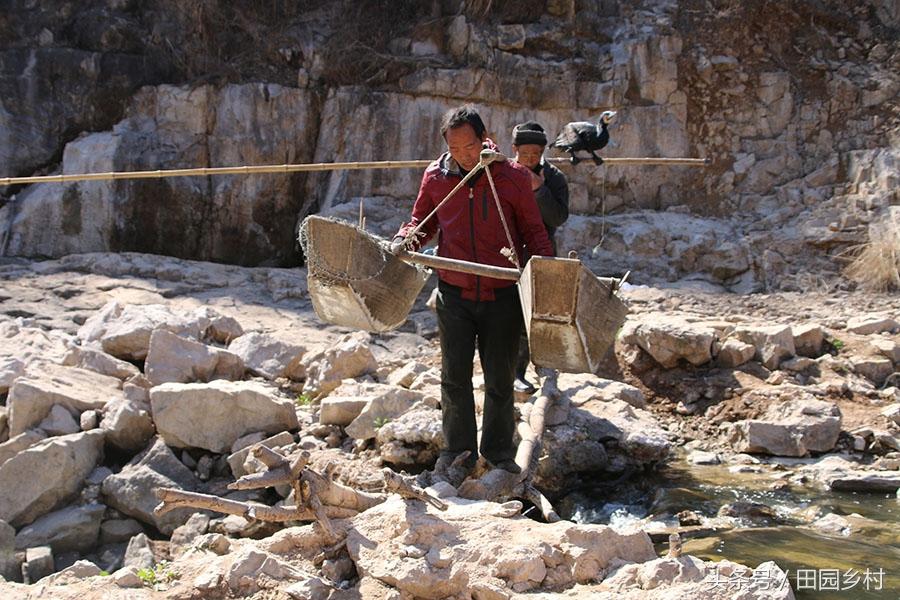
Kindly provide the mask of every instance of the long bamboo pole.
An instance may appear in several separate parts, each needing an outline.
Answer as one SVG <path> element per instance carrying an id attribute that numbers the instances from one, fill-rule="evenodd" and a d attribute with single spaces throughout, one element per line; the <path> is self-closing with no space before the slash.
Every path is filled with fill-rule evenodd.
<path id="1" fill-rule="evenodd" d="M 346 162 L 266 165 L 230 167 L 209 167 L 90 173 L 34 176 L 0 178 L 0 186 L 42 183 L 63 183 L 88 181 L 151 179 L 174 177 L 269 174 L 347 170 L 426 168 L 433 160 L 407 160 L 405 161 L 380 161 Z M 707 166 L 710 159 L 696 158 L 604 158 L 603 165 L 678 166 Z M 568 158 L 547 158 L 548 162 L 562 164 L 569 162 Z"/>

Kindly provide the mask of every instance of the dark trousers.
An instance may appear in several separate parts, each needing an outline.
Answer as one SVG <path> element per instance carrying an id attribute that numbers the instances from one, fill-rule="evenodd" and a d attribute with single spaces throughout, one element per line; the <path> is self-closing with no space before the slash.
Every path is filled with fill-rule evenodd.
<path id="1" fill-rule="evenodd" d="M 443 453 L 453 455 L 467 450 L 471 452 L 470 464 L 474 464 L 478 454 L 477 431 L 472 383 L 474 351 L 477 346 L 485 379 L 485 397 L 482 424 L 481 454 L 492 463 L 515 457 L 516 449 L 513 444 L 514 424 L 513 381 L 523 320 L 516 286 L 495 291 L 496 300 L 478 302 L 462 299 L 459 288 L 440 282 L 436 306 L 442 354 L 441 404 L 443 432 L 446 444 Z"/>

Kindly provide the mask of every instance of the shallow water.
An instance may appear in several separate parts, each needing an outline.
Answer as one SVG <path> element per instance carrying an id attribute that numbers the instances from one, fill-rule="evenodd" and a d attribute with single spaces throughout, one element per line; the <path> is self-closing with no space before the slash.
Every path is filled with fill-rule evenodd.
<path id="1" fill-rule="evenodd" d="M 726 465 L 697 466 L 678 461 L 615 491 L 590 490 L 581 494 L 562 515 L 579 522 L 608 524 L 616 529 L 625 530 L 653 520 L 655 516 L 690 510 L 712 519 L 722 505 L 739 501 L 763 503 L 776 511 L 776 519 L 740 519 L 737 528 L 716 531 L 704 537 L 684 539 L 684 552 L 708 560 L 728 559 L 754 568 L 763 562 L 773 561 L 787 571 L 788 581 L 799 600 L 869 600 L 900 597 L 900 502 L 895 495 L 836 492 L 810 487 L 792 487 L 788 492 L 768 489 L 778 473 L 730 473 Z M 807 515 L 818 507 L 821 515 L 832 513 L 845 516 L 855 513 L 869 520 L 848 535 L 822 533 L 805 526 L 810 519 Z M 656 548 L 663 555 L 668 548 L 664 542 Z"/>

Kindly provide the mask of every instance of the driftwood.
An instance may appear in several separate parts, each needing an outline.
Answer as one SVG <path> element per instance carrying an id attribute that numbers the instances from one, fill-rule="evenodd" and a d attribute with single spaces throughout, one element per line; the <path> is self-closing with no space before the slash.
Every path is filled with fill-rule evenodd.
<path id="1" fill-rule="evenodd" d="M 531 477 L 539 455 L 547 412 L 558 398 L 560 394 L 557 384 L 558 372 L 554 370 L 541 370 L 546 374 L 539 396 L 532 407 L 528 420 L 519 424 L 518 430 L 522 439 L 518 447 L 515 461 L 522 471 L 519 475 L 498 469 L 493 469 L 478 479 L 467 480 L 459 487 L 459 496 L 469 499 L 490 500 L 497 501 L 512 497 L 524 498 L 539 508 L 545 520 L 549 522 L 556 522 L 560 520 L 549 501 L 531 484 Z"/>
<path id="2" fill-rule="evenodd" d="M 330 463 L 325 470 L 325 474 L 321 474 L 308 467 L 310 452 L 302 451 L 286 457 L 262 445 L 256 445 L 251 451 L 254 457 L 266 466 L 266 470 L 246 475 L 229 485 L 228 489 L 243 490 L 288 485 L 294 492 L 294 506 L 275 507 L 225 499 L 217 496 L 168 488 L 157 488 L 156 495 L 161 502 L 154 510 L 154 514 L 161 515 L 177 508 L 189 507 L 242 516 L 246 518 L 272 522 L 301 521 L 316 521 L 333 541 L 338 536 L 330 520 L 334 518 L 349 518 L 385 501 L 387 494 L 363 492 L 332 481 Z M 388 469 L 383 469 L 385 492 L 425 501 L 442 510 L 446 510 L 447 505 Z"/>

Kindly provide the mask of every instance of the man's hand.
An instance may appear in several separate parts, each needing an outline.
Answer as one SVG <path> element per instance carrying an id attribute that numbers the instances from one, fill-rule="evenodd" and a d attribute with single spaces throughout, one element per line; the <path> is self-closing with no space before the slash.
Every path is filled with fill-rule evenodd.
<path id="1" fill-rule="evenodd" d="M 390 243 L 386 243 L 386 250 L 391 254 L 395 256 L 402 253 L 405 249 L 405 239 L 401 236 L 396 236 Z"/>
<path id="2" fill-rule="evenodd" d="M 538 174 L 533 171 L 529 169 L 529 172 L 531 176 L 532 182 L 532 190 L 536 192 L 543 185 L 545 180 L 542 173 Z"/>

